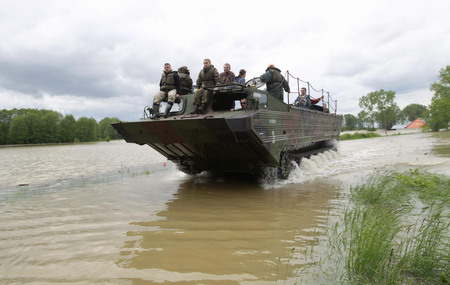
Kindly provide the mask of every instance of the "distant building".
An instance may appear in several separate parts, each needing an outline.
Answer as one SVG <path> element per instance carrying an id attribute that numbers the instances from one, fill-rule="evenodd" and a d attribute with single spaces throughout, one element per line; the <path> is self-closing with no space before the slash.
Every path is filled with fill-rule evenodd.
<path id="1" fill-rule="evenodd" d="M 426 124 L 422 119 L 418 118 L 417 119 L 413 121 L 404 128 L 408 129 L 411 129 L 420 128 Z"/>
<path id="2" fill-rule="evenodd" d="M 401 130 L 406 128 L 407 124 L 395 124 L 397 125 L 393 125 L 390 130 Z"/>

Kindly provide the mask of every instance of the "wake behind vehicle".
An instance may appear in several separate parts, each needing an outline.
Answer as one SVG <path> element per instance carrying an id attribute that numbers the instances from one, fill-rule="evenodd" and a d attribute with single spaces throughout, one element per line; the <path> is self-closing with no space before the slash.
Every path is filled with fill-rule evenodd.
<path id="1" fill-rule="evenodd" d="M 202 114 L 190 114 L 194 109 L 194 94 L 183 95 L 177 107 L 174 107 L 167 118 L 150 119 L 145 110 L 143 119 L 133 122 L 123 122 L 112 124 L 127 142 L 142 145 L 147 144 L 171 161 L 177 164 L 178 169 L 189 174 L 195 174 L 205 171 L 224 173 L 245 173 L 258 176 L 267 169 L 276 169 L 278 177 L 286 179 L 293 168 L 292 161 L 299 163 L 301 158 L 332 148 L 334 143 L 339 137 L 342 120 L 342 116 L 332 113 L 302 108 L 287 104 L 257 87 L 257 81 L 253 80 L 245 85 L 236 84 L 222 85 L 213 89 L 206 113 Z M 246 109 L 239 109 L 235 107 L 242 98 L 248 99 Z M 165 108 L 164 104 L 160 105 L 160 114 Z"/>

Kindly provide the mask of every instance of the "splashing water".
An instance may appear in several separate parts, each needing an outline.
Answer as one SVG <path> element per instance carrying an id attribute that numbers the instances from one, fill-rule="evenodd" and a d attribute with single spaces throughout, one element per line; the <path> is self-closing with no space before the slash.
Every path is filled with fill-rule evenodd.
<path id="1" fill-rule="evenodd" d="M 266 188 L 277 188 L 287 184 L 293 184 L 309 182 L 315 179 L 353 173 L 352 176 L 358 175 L 363 176 L 377 168 L 387 167 L 400 168 L 421 167 L 441 169 L 448 163 L 448 159 L 430 156 L 432 146 L 429 137 L 418 133 L 412 140 L 412 136 L 397 136 L 376 138 L 367 140 L 360 140 L 340 142 L 337 151 L 331 150 L 306 158 L 302 159 L 299 166 L 293 161 L 294 169 L 286 180 L 275 179 L 271 181 L 266 179 L 264 182 Z"/>

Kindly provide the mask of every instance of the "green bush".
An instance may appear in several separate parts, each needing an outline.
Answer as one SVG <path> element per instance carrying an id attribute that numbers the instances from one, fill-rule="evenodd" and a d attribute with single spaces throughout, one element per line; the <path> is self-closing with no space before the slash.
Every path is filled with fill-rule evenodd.
<path id="1" fill-rule="evenodd" d="M 357 133 L 359 132 L 352 134 L 344 134 L 340 136 L 340 140 L 348 140 L 363 139 L 367 138 L 380 137 L 380 135 L 376 133 L 371 132 L 367 133 Z"/>

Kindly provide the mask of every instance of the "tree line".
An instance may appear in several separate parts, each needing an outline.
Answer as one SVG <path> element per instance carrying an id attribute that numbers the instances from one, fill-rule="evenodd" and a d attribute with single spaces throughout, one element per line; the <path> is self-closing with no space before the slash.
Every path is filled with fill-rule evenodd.
<path id="1" fill-rule="evenodd" d="M 82 142 L 96 141 L 101 140 L 120 139 L 121 137 L 110 124 L 121 120 L 114 117 L 111 118 L 107 117 L 98 122 L 92 118 L 82 117 L 76 120 L 73 115 L 69 114 L 64 116 L 56 111 L 41 109 L 16 109 L 8 110 L 4 109 L 0 111 L 0 145 L 11 144 L 30 144 L 53 143 Z"/>
<path id="2" fill-rule="evenodd" d="M 386 91 L 382 89 L 372 92 L 364 96 L 359 99 L 359 105 L 363 110 L 359 112 L 357 116 L 350 114 L 344 115 L 343 130 L 370 129 L 374 129 L 376 124 L 384 129 L 391 129 L 396 123 L 407 123 L 419 118 L 423 119 L 432 131 L 437 131 L 440 129 L 448 129 L 448 124 L 450 121 L 450 65 L 441 69 L 439 73 L 439 81 L 431 84 L 430 90 L 434 92 L 430 106 L 426 106 L 419 104 L 410 104 L 401 110 L 395 102 L 395 91 Z"/>

